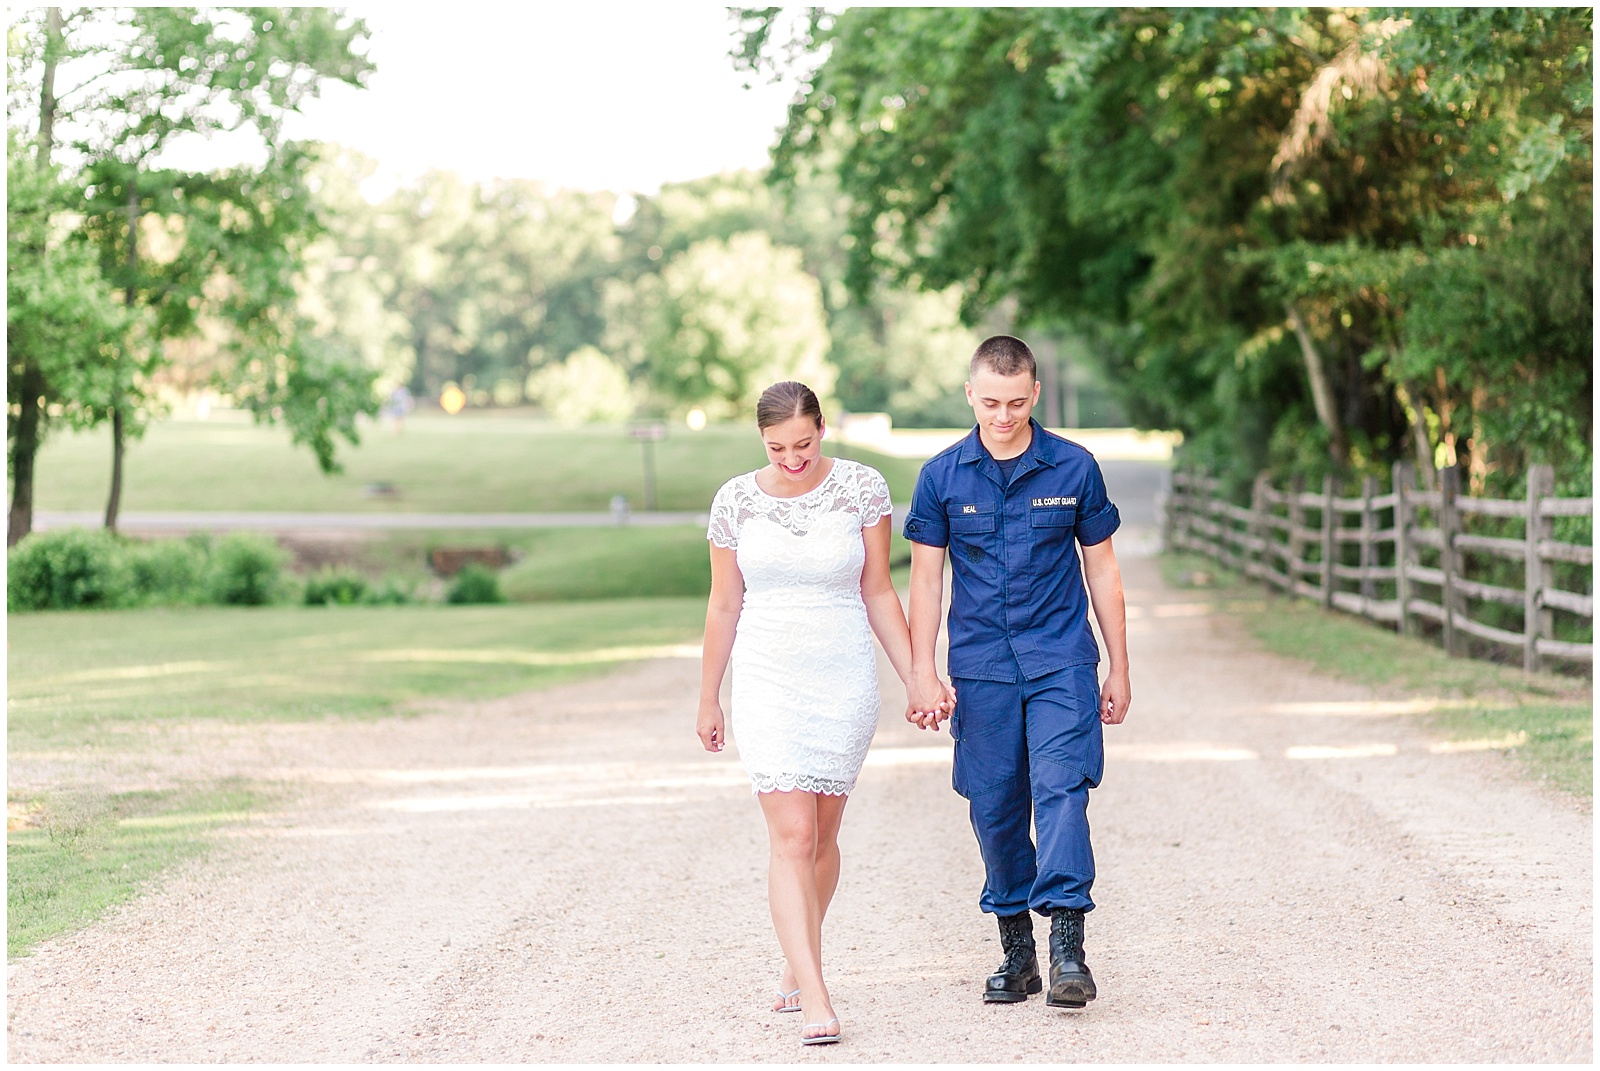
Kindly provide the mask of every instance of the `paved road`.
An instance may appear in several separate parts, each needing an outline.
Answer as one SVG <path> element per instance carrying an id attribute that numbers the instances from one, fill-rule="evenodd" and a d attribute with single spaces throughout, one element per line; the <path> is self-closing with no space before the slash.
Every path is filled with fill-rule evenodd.
<path id="1" fill-rule="evenodd" d="M 982 871 L 961 801 L 950 791 L 949 739 L 906 726 L 885 671 L 885 713 L 843 827 L 844 876 L 826 930 L 826 964 L 846 1039 L 830 1051 L 801 1050 L 795 1018 L 766 1010 L 780 963 L 765 909 L 765 831 L 733 754 L 706 755 L 691 734 L 699 665 L 693 657 L 636 664 L 598 679 L 489 702 L 440 704 L 409 717 L 365 721 L 156 727 L 115 757 L 9 754 L 12 785 L 75 760 L 85 776 L 138 782 L 231 774 L 280 781 L 298 802 L 245 828 L 225 849 L 98 925 L 8 965 L 8 1057 L 17 1062 L 1346 1062 L 1580 1062 L 1592 1060 L 1592 818 L 1570 800 L 1529 787 L 1497 753 L 1441 748 L 1382 695 L 1265 654 L 1205 597 L 1164 588 L 1152 559 L 1126 558 L 1135 701 L 1129 723 L 1108 732 L 1107 776 L 1091 807 L 1100 873 L 1086 947 L 1103 996 L 1076 1018 L 1043 1005 L 983 1006 L 981 980 L 999 959 L 993 924 L 975 909 Z"/>

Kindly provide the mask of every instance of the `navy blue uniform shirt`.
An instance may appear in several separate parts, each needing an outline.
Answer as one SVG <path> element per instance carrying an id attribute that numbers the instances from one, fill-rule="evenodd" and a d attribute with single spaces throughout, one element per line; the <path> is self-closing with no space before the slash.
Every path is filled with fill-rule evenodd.
<path id="1" fill-rule="evenodd" d="M 1099 651 L 1087 619 L 1088 599 L 1075 544 L 1094 545 L 1110 537 L 1121 524 L 1117 509 L 1108 499 L 1101 471 L 1089 450 L 1047 431 L 1031 418 L 1032 439 L 1007 483 L 974 429 L 965 439 L 928 460 L 921 468 L 903 534 L 910 542 L 949 548 L 953 579 L 949 618 L 949 673 L 954 677 L 993 681 L 1014 681 L 1016 666 L 1029 681 L 1072 665 L 1098 663 Z"/>

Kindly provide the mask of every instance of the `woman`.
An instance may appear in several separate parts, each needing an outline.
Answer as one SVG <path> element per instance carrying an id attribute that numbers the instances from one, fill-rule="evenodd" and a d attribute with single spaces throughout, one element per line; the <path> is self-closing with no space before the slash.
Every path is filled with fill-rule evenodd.
<path id="1" fill-rule="evenodd" d="M 842 814 L 877 724 L 879 701 L 872 636 L 877 635 L 901 681 L 911 682 L 910 632 L 889 572 L 891 502 L 883 476 L 863 464 L 821 455 L 824 421 L 814 392 L 799 382 L 781 382 L 765 390 L 757 404 L 757 422 L 770 464 L 726 482 L 714 498 L 708 532 L 713 580 L 707 615 L 697 733 L 708 751 L 722 751 L 728 734 L 718 694 L 731 657 L 740 754 L 770 831 L 769 900 L 773 921 L 786 963 L 773 1011 L 803 1011 L 802 1044 L 835 1043 L 842 1032 L 821 973 L 821 925 L 839 877 L 840 859 L 837 838 Z M 949 709 L 953 696 L 922 698 L 917 710 Z"/>

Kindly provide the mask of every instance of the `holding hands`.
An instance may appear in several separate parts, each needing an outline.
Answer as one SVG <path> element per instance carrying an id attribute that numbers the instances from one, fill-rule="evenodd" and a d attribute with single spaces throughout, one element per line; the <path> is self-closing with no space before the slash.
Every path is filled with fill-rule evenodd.
<path id="1" fill-rule="evenodd" d="M 907 721 L 922 728 L 937 731 L 940 723 L 952 716 L 956 701 L 956 694 L 949 684 L 931 672 L 914 676 L 907 686 L 907 706 L 905 716 Z"/>

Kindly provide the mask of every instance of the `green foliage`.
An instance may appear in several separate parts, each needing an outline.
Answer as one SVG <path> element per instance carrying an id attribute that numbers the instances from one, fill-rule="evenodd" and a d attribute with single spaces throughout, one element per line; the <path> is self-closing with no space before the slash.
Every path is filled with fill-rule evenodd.
<path id="1" fill-rule="evenodd" d="M 498 573 L 478 563 L 467 563 L 455 577 L 447 594 L 447 601 L 453 605 L 490 604 L 505 602 L 505 597 L 501 592 Z"/>
<path id="2" fill-rule="evenodd" d="M 9 359 L 24 374 L 10 404 L 20 416 L 51 392 L 80 425 L 111 420 L 119 448 L 159 410 L 154 380 L 176 341 L 195 339 L 215 357 L 209 376 L 264 421 L 284 420 L 326 471 L 334 467 L 334 436 L 355 440 L 355 415 L 375 411 L 370 374 L 349 364 L 343 351 L 316 335 L 296 310 L 296 277 L 306 243 L 321 226 L 306 178 L 312 154 L 282 137 L 282 121 L 329 78 L 360 86 L 372 67 L 355 49 L 366 35 L 365 24 L 328 9 L 87 8 L 66 14 L 54 8 L 24 14 L 10 29 L 8 143 L 14 163 L 19 139 L 35 145 L 35 167 L 42 176 L 58 144 L 72 163 L 72 197 L 59 204 L 60 216 L 99 255 L 97 278 L 84 261 L 62 256 L 49 271 L 31 269 L 52 243 L 40 240 L 40 227 L 19 228 L 34 255 L 20 259 L 26 270 L 60 285 L 23 287 L 21 345 Z M 249 129 L 264 149 L 265 163 L 203 173 L 157 166 L 165 150 L 186 138 Z M 87 331 L 62 349 L 58 363 L 95 374 L 53 377 L 42 364 L 51 328 L 66 313 L 81 314 Z M 17 422 L 11 433 L 11 457 L 19 506 L 31 500 L 36 433 Z M 112 288 L 139 322 L 137 333 L 105 310 Z M 89 72 L 78 84 L 56 85 L 54 80 L 65 71 Z"/>
<path id="3" fill-rule="evenodd" d="M 528 393 L 560 425 L 571 427 L 594 423 L 605 424 L 620 423 L 632 415 L 635 407 L 634 393 L 626 373 L 619 365 L 593 346 L 584 346 L 573 352 L 562 362 L 548 365 L 533 374 L 528 380 Z"/>
<path id="4" fill-rule="evenodd" d="M 24 514 L 31 506 L 34 457 L 53 426 L 86 427 L 100 421 L 111 399 L 115 353 L 137 318 L 117 303 L 90 247 L 67 229 L 63 220 L 82 194 L 81 186 L 68 182 L 17 142 L 16 131 L 7 129 L 7 408 L 8 464 Z M 31 524 L 29 515 L 11 518 L 21 536 Z"/>
<path id="5" fill-rule="evenodd" d="M 388 576 L 380 583 L 375 585 L 362 573 L 350 568 L 326 568 L 305 579 L 302 602 L 307 606 L 404 605 L 415 601 L 414 587 L 397 578 Z"/>
<path id="6" fill-rule="evenodd" d="M 95 608 L 122 606 L 127 600 L 127 571 L 120 543 L 114 535 L 103 530 L 85 530 L 76 527 L 31 535 L 8 553 L 7 572 L 7 611 Z"/>
<path id="7" fill-rule="evenodd" d="M 274 602 L 282 591 L 286 554 L 271 538 L 247 533 L 235 533 L 213 542 L 206 536 L 144 542 L 124 539 L 104 529 L 87 530 L 74 527 L 31 534 L 8 553 L 7 604 L 10 611 L 124 608 L 142 606 L 180 606 L 204 603 L 256 606 Z"/>
<path id="8" fill-rule="evenodd" d="M 601 340 L 600 285 L 615 270 L 614 195 L 550 189 L 522 179 L 472 184 L 449 172 L 431 172 L 370 205 L 358 188 L 377 164 L 350 150 L 326 149 L 309 171 L 329 229 L 308 253 L 307 285 L 302 290 L 302 310 L 316 326 L 316 336 L 358 353 L 364 366 L 380 371 L 384 387 L 404 384 L 418 397 L 437 397 L 447 383 L 460 385 L 472 406 L 511 405 L 530 400 L 528 377 Z"/>
<path id="9" fill-rule="evenodd" d="M 359 573 L 342 569 L 326 569 L 306 579 L 302 602 L 308 606 L 346 606 L 362 604 L 368 601 L 371 591 L 367 579 Z"/>
<path id="10" fill-rule="evenodd" d="M 208 581 L 211 564 L 211 538 L 204 534 L 181 539 L 161 539 L 142 542 L 129 540 L 122 543 L 128 574 L 131 597 L 126 601 L 127 605 L 160 605 L 175 606 L 199 604 L 208 600 Z"/>
<path id="11" fill-rule="evenodd" d="M 760 392 L 773 382 L 797 378 L 824 396 L 832 389 L 834 370 L 825 362 L 829 341 L 818 282 L 803 270 L 798 251 L 775 246 L 763 232 L 744 232 L 724 240 L 710 237 L 693 244 L 657 274 L 643 276 L 632 285 L 614 284 L 607 293 L 608 344 L 632 366 L 644 372 L 661 407 L 672 413 L 699 404 L 715 417 L 749 417 Z"/>
<path id="12" fill-rule="evenodd" d="M 222 605 L 261 606 L 275 601 L 281 593 L 283 568 L 288 555 L 274 540 L 260 534 L 239 532 L 230 534 L 218 540 L 211 556 L 209 585 L 212 601 Z"/>
<path id="13" fill-rule="evenodd" d="M 1218 463 L 1247 479 L 1264 466 L 1303 474 L 1380 472 L 1399 457 L 1462 466 L 1480 493 L 1546 459 L 1567 476 L 1588 473 L 1592 430 L 1592 13 L 1587 9 L 855 9 L 814 17 L 799 43 L 776 40 L 777 10 L 746 10 L 740 63 L 757 71 L 798 49 L 825 58 L 792 109 L 774 166 L 780 181 L 828 166 L 848 201 L 848 284 L 862 296 L 885 279 L 938 291 L 959 286 L 969 320 L 1014 297 L 1023 325 L 1062 323 L 1097 342 L 1135 422 L 1183 430 L 1191 460 Z"/>

